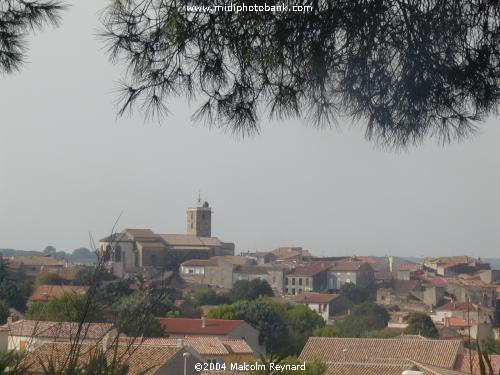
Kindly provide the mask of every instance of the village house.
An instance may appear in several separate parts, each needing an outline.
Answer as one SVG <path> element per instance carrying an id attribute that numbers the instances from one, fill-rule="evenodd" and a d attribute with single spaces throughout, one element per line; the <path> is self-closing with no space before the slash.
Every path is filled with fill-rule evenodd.
<path id="1" fill-rule="evenodd" d="M 322 316 L 327 324 L 332 316 L 341 314 L 343 315 L 347 314 L 348 310 L 354 305 L 345 297 L 339 294 L 330 294 L 310 292 L 304 292 L 293 297 L 291 301 L 296 304 L 306 304 L 311 310 L 315 311 Z"/>
<path id="2" fill-rule="evenodd" d="M 292 295 L 299 294 L 303 292 L 322 292 L 326 290 L 328 285 L 328 263 L 324 262 L 309 262 L 302 266 L 298 266 L 285 277 L 285 294 Z"/>
<path id="3" fill-rule="evenodd" d="M 292 260 L 301 262 L 306 261 L 313 259 L 313 257 L 309 251 L 304 249 L 301 247 L 281 247 L 273 250 L 271 252 L 275 257 L 275 261 Z"/>
<path id="4" fill-rule="evenodd" d="M 3 258 L 7 263 L 9 271 L 9 276 L 14 280 L 20 282 L 34 282 L 39 273 L 46 272 L 58 271 L 65 268 L 69 265 L 66 261 L 53 258 L 49 256 L 20 256 L 16 257 Z"/>
<path id="5" fill-rule="evenodd" d="M 254 259 L 258 265 L 268 264 L 276 260 L 277 256 L 271 252 L 263 251 L 259 251 L 253 252 L 247 251 L 249 252 L 243 252 L 238 255 L 248 257 Z"/>
<path id="6" fill-rule="evenodd" d="M 436 340 L 428 339 L 418 336 L 402 336 L 397 338 L 383 339 L 350 338 L 310 337 L 299 356 L 300 361 L 318 361 L 335 363 L 344 362 L 367 364 L 373 363 L 398 365 L 403 361 L 411 361 L 444 369 L 459 371 L 464 354 L 462 340 Z"/>
<path id="7" fill-rule="evenodd" d="M 359 287 L 364 288 L 374 284 L 375 281 L 373 268 L 368 263 L 354 259 L 354 260 L 333 261 L 329 266 L 328 275 L 328 290 L 340 290 L 344 284 L 353 284 Z"/>
<path id="8" fill-rule="evenodd" d="M 492 269 L 488 270 L 482 270 L 477 273 L 478 277 L 479 276 L 480 280 L 487 284 L 489 284 L 500 283 L 500 269 Z"/>
<path id="9" fill-rule="evenodd" d="M 127 375 L 177 375 L 181 374 L 194 375 L 200 373 L 195 368 L 195 364 L 201 361 L 199 355 L 190 348 L 171 346 L 131 345 L 119 345 L 115 348 L 104 347 L 100 344 L 98 345 L 80 344 L 77 366 L 85 368 L 96 353 L 104 353 L 109 364 L 118 357 L 118 363 L 128 367 Z M 67 360 L 72 352 L 72 344 L 66 343 L 48 343 L 39 347 L 25 357 L 21 363 L 21 367 L 27 367 L 27 374 L 42 375 L 46 373 L 43 366 L 53 365 L 54 370 L 58 373 L 66 366 Z"/>
<path id="10" fill-rule="evenodd" d="M 193 259 L 181 263 L 179 270 L 181 277 L 188 282 L 200 285 L 226 289 L 230 289 L 236 280 L 238 276 L 234 269 L 243 266 L 255 266 L 255 260 L 246 257 L 236 256 L 216 256 L 208 259 Z M 254 278 L 258 278 L 257 274 Z M 240 279 L 244 279 L 242 275 Z"/>
<path id="11" fill-rule="evenodd" d="M 259 331 L 247 323 L 243 320 L 206 319 L 204 316 L 200 319 L 188 318 L 158 318 L 166 333 L 169 337 L 176 338 L 183 338 L 193 336 L 215 336 L 227 339 L 244 339 L 257 356 L 264 355 L 266 351 L 264 346 L 259 343 Z"/>
<path id="12" fill-rule="evenodd" d="M 66 293 L 85 294 L 89 288 L 88 286 L 59 285 L 39 285 L 33 293 L 29 298 L 28 303 L 39 302 L 46 302 L 53 298 L 61 297 L 62 295 Z"/>
<path id="13" fill-rule="evenodd" d="M 446 292 L 458 302 L 470 302 L 482 307 L 491 307 L 495 309 L 497 297 L 496 286 L 479 283 L 468 284 L 466 281 L 452 281 L 447 283 L 446 288 Z"/>
<path id="14" fill-rule="evenodd" d="M 455 257 L 429 257 L 424 259 L 423 262 L 424 267 L 434 271 L 439 276 L 447 278 L 451 278 L 461 274 L 469 274 L 484 270 L 490 269 L 490 265 L 479 258 L 475 258 L 467 256 L 457 256 Z"/>
<path id="15" fill-rule="evenodd" d="M 31 351 L 44 344 L 56 342 L 69 342 L 75 339 L 78 329 L 78 323 L 68 322 L 35 321 L 31 320 L 19 320 L 14 322 L 9 322 L 1 327 L 2 331 L 1 337 L 3 341 L 0 345 L 0 347 L 7 347 L 8 350 L 23 351 Z M 91 344 L 99 342 L 108 334 L 116 335 L 117 333 L 112 324 L 104 323 L 84 323 L 82 331 L 84 333 L 80 338 L 80 343 Z"/>
<path id="16" fill-rule="evenodd" d="M 195 350 L 205 362 L 224 364 L 228 366 L 234 363 L 241 363 L 254 361 L 258 358 L 255 353 L 244 339 L 232 339 L 216 336 L 188 336 L 183 338 L 146 338 L 142 339 L 138 338 L 133 342 L 143 345 L 150 346 L 176 346 L 189 347 Z M 130 342 L 130 337 L 122 341 Z"/>
<path id="17" fill-rule="evenodd" d="M 100 240 L 99 249 L 108 261 L 109 268 L 115 276 L 123 277 L 136 273 L 141 273 L 148 278 L 162 278 L 164 271 L 178 270 L 179 265 L 186 260 L 195 259 L 208 259 L 214 256 L 234 255 L 235 248 L 234 243 L 222 242 L 216 237 L 212 237 L 211 222 L 212 210 L 207 202 L 198 201 L 198 206 L 187 210 L 187 234 L 158 234 L 148 229 L 126 229 L 122 232 L 113 234 Z"/>
<path id="18" fill-rule="evenodd" d="M 452 318 L 450 317 L 459 318 L 465 320 L 472 320 L 485 323 L 491 323 L 494 315 L 494 309 L 485 307 L 483 308 L 476 304 L 468 302 L 451 301 L 435 309 L 435 313 L 431 315 L 431 317 L 435 323 L 446 324 L 446 318 Z"/>

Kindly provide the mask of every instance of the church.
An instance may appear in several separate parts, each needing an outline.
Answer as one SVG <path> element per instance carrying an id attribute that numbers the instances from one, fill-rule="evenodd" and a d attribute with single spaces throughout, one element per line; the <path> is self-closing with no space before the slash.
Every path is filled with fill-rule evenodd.
<path id="1" fill-rule="evenodd" d="M 211 228 L 211 221 L 212 211 L 207 201 L 202 204 L 199 198 L 197 206 L 187 210 L 187 234 L 161 234 L 155 233 L 149 229 L 125 229 L 121 232 L 112 234 L 100 240 L 99 249 L 108 264 L 110 271 L 118 277 L 125 277 L 132 274 L 140 273 L 149 279 L 159 279 L 168 271 L 176 271 L 182 262 L 192 259 L 207 259 L 213 256 L 234 255 L 235 247 L 234 243 L 222 242 L 216 237 L 212 237 Z"/>

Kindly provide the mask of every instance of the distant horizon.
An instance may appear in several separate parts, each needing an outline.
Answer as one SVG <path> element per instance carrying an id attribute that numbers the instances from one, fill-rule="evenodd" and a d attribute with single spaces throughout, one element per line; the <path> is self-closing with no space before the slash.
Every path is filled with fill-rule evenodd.
<path id="1" fill-rule="evenodd" d="M 468 254 L 466 253 L 463 254 L 447 255 L 438 254 L 418 256 L 408 256 L 397 254 L 375 254 L 369 253 L 345 254 L 341 255 L 339 254 L 319 255 L 312 250 L 305 247 L 301 247 L 305 250 L 309 250 L 314 257 L 333 257 L 362 256 L 385 257 L 391 256 L 405 259 L 409 260 L 416 259 L 422 259 L 428 257 L 451 257 L 468 256 L 472 258 L 479 258 L 487 260 L 496 260 L 500 261 L 500 256 L 496 257 L 486 257 Z M 35 249 L 25 249 L 9 247 L 0 247 L 0 253 L 5 250 L 15 251 L 36 252 L 43 252 L 44 248 L 39 250 Z M 268 249 L 240 250 L 236 249 L 235 255 L 239 255 L 243 253 L 255 251 L 272 251 L 278 247 L 273 247 Z M 60 250 L 65 253 L 70 254 L 75 250 L 84 248 L 94 252 L 96 250 L 87 246 L 83 246 L 77 247 L 71 250 L 65 250 L 59 249 L 55 246 L 54 246 L 59 253 Z M 286 245 L 282 246 L 277 246 L 285 248 L 299 247 L 301 246 L 289 246 Z M 48 246 L 52 246 L 54 245 L 46 245 Z"/>

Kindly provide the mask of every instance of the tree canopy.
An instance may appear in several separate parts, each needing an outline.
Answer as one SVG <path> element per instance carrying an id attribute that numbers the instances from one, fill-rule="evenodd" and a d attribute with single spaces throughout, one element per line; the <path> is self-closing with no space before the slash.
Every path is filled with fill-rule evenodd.
<path id="1" fill-rule="evenodd" d="M 47 24 L 58 25 L 60 20 L 61 13 L 65 7 L 62 2 L 54 0 L 2 0 L 0 3 L 0 73 L 10 73 L 19 69 L 25 59 L 27 51 L 27 46 L 26 37 L 29 32 L 33 32 L 40 29 Z"/>
<path id="2" fill-rule="evenodd" d="M 94 301 L 88 300 L 88 295 L 68 292 L 59 297 L 53 298 L 46 302 L 35 302 L 30 305 L 26 312 L 26 317 L 31 320 L 48 321 L 57 321 L 80 322 L 84 319 L 88 322 L 102 321 L 104 317 L 104 306 Z M 87 304 L 90 307 L 86 308 Z"/>
<path id="3" fill-rule="evenodd" d="M 262 296 L 267 296 L 271 297 L 275 295 L 267 281 L 258 279 L 254 279 L 250 281 L 246 280 L 239 280 L 234 283 L 231 289 L 230 294 L 231 298 L 235 301 L 240 300 L 251 300 L 256 299 Z"/>
<path id="4" fill-rule="evenodd" d="M 339 117 L 346 116 L 366 123 L 366 136 L 386 145 L 401 146 L 420 142 L 428 137 L 439 137 L 443 142 L 462 138 L 474 132 L 477 121 L 497 111 L 500 95 L 498 83 L 500 55 L 498 41 L 500 34 L 500 8 L 496 0 L 453 0 L 449 1 L 385 0 L 306 0 L 295 3 L 312 8 L 303 12 L 239 12 L 216 9 L 212 0 L 179 0 L 175 1 L 115 0 L 104 12 L 102 36 L 108 45 L 110 58 L 125 65 L 121 113 L 138 107 L 148 115 L 163 117 L 168 111 L 168 100 L 174 96 L 198 97 L 203 105 L 194 113 L 195 118 L 237 133 L 253 134 L 259 131 L 259 119 L 264 115 L 278 119 L 305 118 L 315 124 L 334 124 Z M 208 12 L 192 11 L 191 6 L 207 7 Z M 257 0 L 256 5 L 264 5 L 264 0 Z"/>
<path id="5" fill-rule="evenodd" d="M 229 305 L 221 305 L 208 311 L 208 318 L 221 319 L 243 319 L 260 331 L 260 342 L 265 344 L 268 352 L 281 355 L 295 355 L 299 354 L 308 338 L 312 334 L 315 329 L 325 326 L 325 322 L 321 316 L 304 305 L 296 305 L 294 306 L 273 301 L 268 298 L 260 298 L 253 301 L 239 301 Z"/>
<path id="6" fill-rule="evenodd" d="M 390 319 L 389 314 L 385 308 L 372 302 L 365 302 L 353 308 L 351 314 L 340 323 L 339 324 L 338 328 L 342 336 L 351 337 L 364 337 L 373 333 L 373 331 L 377 331 L 386 327 L 389 320 Z"/>
<path id="7" fill-rule="evenodd" d="M 410 317 L 408 321 L 408 325 L 406 329 L 405 328 L 405 333 L 410 334 L 417 334 L 421 335 L 425 337 L 434 338 L 438 338 L 438 331 L 436 327 L 430 317 L 430 316 L 424 313 L 413 313 Z"/>

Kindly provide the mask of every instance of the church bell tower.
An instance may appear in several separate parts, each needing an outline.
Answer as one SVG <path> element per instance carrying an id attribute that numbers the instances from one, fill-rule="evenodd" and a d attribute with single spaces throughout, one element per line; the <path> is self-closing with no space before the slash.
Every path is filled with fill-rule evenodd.
<path id="1" fill-rule="evenodd" d="M 200 237 L 211 237 L 211 217 L 212 211 L 207 201 L 202 204 L 199 196 L 197 203 L 197 207 L 192 208 L 188 208 L 187 213 L 187 234 L 194 235 Z"/>

